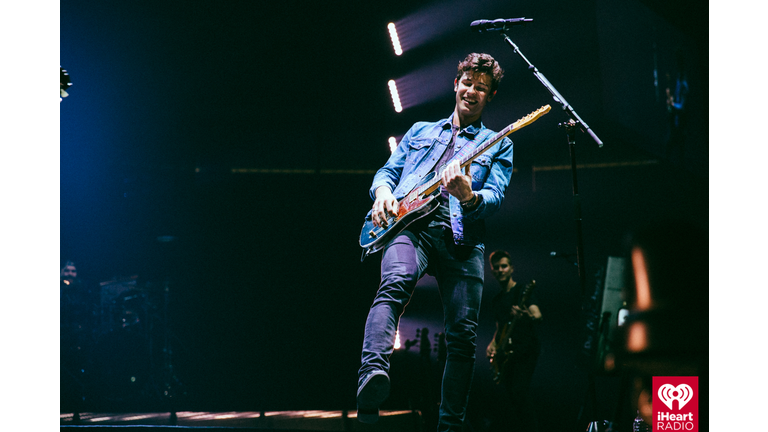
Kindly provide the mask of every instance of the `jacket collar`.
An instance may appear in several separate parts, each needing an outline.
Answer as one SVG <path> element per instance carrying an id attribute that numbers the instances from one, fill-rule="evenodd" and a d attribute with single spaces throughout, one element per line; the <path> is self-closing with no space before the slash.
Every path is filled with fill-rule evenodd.
<path id="1" fill-rule="evenodd" d="M 469 136 L 473 139 L 485 127 L 480 119 L 479 119 L 461 130 L 459 134 L 464 134 Z M 456 113 L 452 113 L 450 117 L 441 121 L 443 130 L 448 129 L 453 125 L 453 118 Z"/>

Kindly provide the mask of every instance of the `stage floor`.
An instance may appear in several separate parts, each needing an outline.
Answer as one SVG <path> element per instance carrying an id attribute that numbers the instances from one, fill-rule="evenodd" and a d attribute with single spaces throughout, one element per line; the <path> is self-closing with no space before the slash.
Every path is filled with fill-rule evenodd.
<path id="1" fill-rule="evenodd" d="M 60 424 L 61 428 L 86 429 L 118 427 L 125 431 L 126 426 L 178 429 L 220 429 L 224 430 L 239 429 L 265 431 L 391 431 L 423 431 L 421 414 L 417 411 L 381 411 L 380 418 L 376 424 L 370 425 L 359 422 L 356 417 L 356 411 L 308 411 L 236 412 L 201 412 L 153 413 L 60 413 Z"/>

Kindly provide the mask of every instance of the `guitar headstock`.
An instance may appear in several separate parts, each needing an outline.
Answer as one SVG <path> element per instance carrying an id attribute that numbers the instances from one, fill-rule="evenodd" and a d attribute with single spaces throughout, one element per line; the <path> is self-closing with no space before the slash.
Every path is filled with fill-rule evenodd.
<path id="1" fill-rule="evenodd" d="M 547 105 L 543 106 L 535 111 L 516 121 L 513 125 L 513 130 L 524 127 L 535 121 L 540 117 L 544 115 L 550 111 L 551 107 L 548 103 Z"/>
<path id="2" fill-rule="evenodd" d="M 536 286 L 536 282 L 535 280 L 531 280 L 531 282 L 527 284 L 523 291 L 521 304 L 527 302 Z"/>

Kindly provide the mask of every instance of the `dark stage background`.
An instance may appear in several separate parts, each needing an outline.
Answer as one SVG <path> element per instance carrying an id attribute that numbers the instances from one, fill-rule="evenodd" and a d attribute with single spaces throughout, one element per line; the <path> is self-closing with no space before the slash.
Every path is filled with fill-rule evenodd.
<path id="1" fill-rule="evenodd" d="M 582 351 L 584 327 L 578 273 L 571 261 L 550 258 L 550 251 L 575 253 L 576 243 L 569 151 L 565 135 L 556 125 L 568 118 L 497 33 L 471 33 L 471 20 L 528 16 L 535 21 L 509 35 L 606 144 L 601 150 L 587 135 L 578 135 L 576 148 L 588 284 L 609 256 L 624 256 L 626 235 L 645 223 L 673 218 L 708 225 L 708 133 L 707 10 L 687 2 L 636 1 L 496 2 L 269 2 L 105 2 L 70 0 L 61 2 L 61 63 L 74 83 L 61 105 L 61 258 L 76 261 L 80 277 L 97 289 L 99 282 L 138 275 L 138 285 L 156 293 L 168 286 L 168 320 L 159 321 L 157 295 L 146 320 L 168 331 L 171 360 L 153 345 L 152 372 L 125 371 L 140 382 L 109 398 L 98 392 L 86 399 L 86 409 L 169 409 L 228 410 L 353 409 L 364 321 L 378 284 L 378 254 L 361 264 L 357 236 L 371 201 L 367 192 L 374 172 L 389 157 L 388 136 L 401 137 L 414 121 L 447 118 L 453 107 L 452 82 L 457 62 L 472 51 L 492 53 L 507 71 L 497 97 L 488 107 L 484 122 L 496 131 L 546 103 L 554 105 L 551 113 L 515 135 L 515 170 L 502 210 L 488 221 L 487 253 L 500 248 L 511 251 L 518 281 L 536 279 L 544 322 L 541 328 L 543 350 L 533 385 L 543 431 L 575 425 L 587 393 Z M 688 140 L 684 160 L 668 161 L 664 73 L 675 70 L 674 54 L 685 52 L 690 86 Z M 476 430 L 486 428 L 505 399 L 491 381 L 484 350 L 493 333 L 492 318 L 482 314 L 470 420 Z M 413 340 L 417 328 L 441 331 L 440 298 L 432 278 L 424 279 L 402 319 L 401 338 Z M 429 100 L 395 114 L 386 85 L 388 79 L 413 79 L 433 67 L 429 82 L 411 81 L 411 86 L 435 88 Z M 434 34 L 398 57 L 393 54 L 386 24 L 410 20 L 422 34 Z M 607 380 L 599 387 L 597 418 L 612 418 L 616 403 L 615 384 Z M 486 268 L 485 312 L 498 287 Z M 170 360 L 176 370 L 169 399 L 165 365 Z M 94 346 L 110 346 L 121 334 L 99 335 Z M 409 382 L 407 355 L 402 355 L 402 383 Z M 99 377 L 90 377 L 90 386 L 99 387 Z"/>

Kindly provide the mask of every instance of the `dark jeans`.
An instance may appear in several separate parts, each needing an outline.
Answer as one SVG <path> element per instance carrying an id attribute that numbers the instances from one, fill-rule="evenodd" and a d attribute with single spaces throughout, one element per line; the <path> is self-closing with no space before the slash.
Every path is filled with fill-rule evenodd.
<path id="1" fill-rule="evenodd" d="M 478 317 L 483 285 L 484 246 L 478 245 L 473 247 L 454 245 L 451 233 L 440 226 L 420 229 L 405 230 L 391 241 L 383 252 L 381 267 L 381 284 L 367 317 L 362 355 L 362 365 L 359 371 L 359 385 L 369 372 L 376 370 L 389 371 L 389 359 L 393 351 L 395 335 L 399 320 L 410 298 L 419 279 L 427 272 L 436 277 L 443 305 L 447 353 L 446 363 L 443 378 L 438 431 L 460 431 L 464 420 L 474 368 Z"/>

